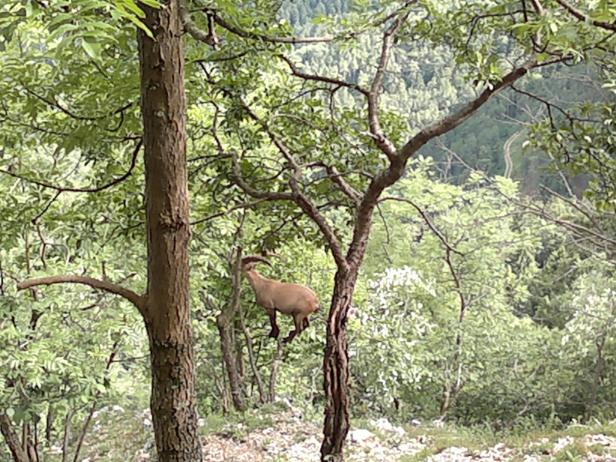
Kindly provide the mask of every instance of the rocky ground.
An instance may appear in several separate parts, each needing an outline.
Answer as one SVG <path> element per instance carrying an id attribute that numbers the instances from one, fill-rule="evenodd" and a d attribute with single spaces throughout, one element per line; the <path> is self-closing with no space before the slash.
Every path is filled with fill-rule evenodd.
<path id="1" fill-rule="evenodd" d="M 438 422 L 426 423 L 414 421 L 404 426 L 394 425 L 385 418 L 356 422 L 349 434 L 345 460 L 353 462 L 483 462 L 500 461 L 523 462 L 562 461 L 616 462 L 616 422 L 589 426 L 575 425 L 563 430 L 534 430 L 521 436 L 511 437 L 505 434 L 502 439 L 489 432 L 446 425 Z M 288 406 L 274 409 L 253 411 L 242 416 L 201 419 L 200 424 L 205 462 L 319 462 L 321 425 L 307 420 L 298 409 Z M 156 462 L 149 410 L 134 413 L 113 405 L 96 413 L 82 452 L 78 458 L 81 462 L 114 461 Z M 61 460 L 61 448 L 57 445 L 45 450 L 44 461 L 55 462 Z"/>
<path id="2" fill-rule="evenodd" d="M 470 448 L 462 446 L 442 447 L 438 437 L 429 436 L 438 425 L 429 424 L 431 430 L 422 435 L 422 425 L 418 423 L 411 431 L 392 424 L 385 418 L 367 422 L 367 428 L 355 428 L 349 434 L 347 449 L 347 460 L 354 462 L 411 462 L 416 461 L 439 462 L 490 462 L 494 461 L 535 462 L 552 460 L 561 461 L 616 462 L 616 438 L 600 433 L 552 438 L 542 438 L 513 448 L 502 442 L 484 448 Z M 240 462 L 292 462 L 319 462 L 320 427 L 313 423 L 305 422 L 299 412 L 290 411 L 279 415 L 275 426 L 255 430 L 237 435 L 238 428 L 230 428 L 207 436 L 204 440 L 205 460 L 209 462 L 227 461 Z M 447 431 L 440 427 L 439 433 Z"/>

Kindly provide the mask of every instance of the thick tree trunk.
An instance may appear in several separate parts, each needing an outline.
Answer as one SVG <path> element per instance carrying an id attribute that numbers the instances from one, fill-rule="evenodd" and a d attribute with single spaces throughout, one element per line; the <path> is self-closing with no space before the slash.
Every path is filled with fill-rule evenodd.
<path id="1" fill-rule="evenodd" d="M 160 10 L 142 6 L 146 14 L 144 21 L 154 37 L 150 38 L 142 31 L 138 32 L 141 78 L 141 106 L 144 129 L 148 271 L 147 303 L 144 316 L 149 339 L 152 371 L 151 409 L 159 462 L 193 462 L 203 460 L 197 429 L 197 418 L 194 387 L 193 350 L 189 305 L 189 272 L 188 247 L 190 235 L 186 163 L 186 108 L 183 71 L 184 65 L 181 38 L 183 33 L 178 0 L 163 1 Z"/>
<path id="2" fill-rule="evenodd" d="M 19 437 L 14 431 L 13 427 L 9 418 L 6 414 L 0 412 L 0 432 L 2 434 L 15 462 L 30 462 L 27 454 L 22 447 Z"/>
<path id="3" fill-rule="evenodd" d="M 334 462 L 343 461 L 343 447 L 349 428 L 349 376 L 348 349 L 346 325 L 348 312 L 350 307 L 357 277 L 357 267 L 346 271 L 340 270 L 336 273 L 334 291 L 328 319 L 326 335 L 326 344 L 323 367 L 324 377 L 324 388 L 326 400 L 325 408 L 324 437 L 321 449 L 321 460 Z"/>

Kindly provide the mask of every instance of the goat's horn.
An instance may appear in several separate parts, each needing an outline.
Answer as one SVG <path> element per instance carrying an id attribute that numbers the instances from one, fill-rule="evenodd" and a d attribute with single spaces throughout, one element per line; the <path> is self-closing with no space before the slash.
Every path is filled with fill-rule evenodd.
<path id="1" fill-rule="evenodd" d="M 270 266 L 272 266 L 270 262 L 266 259 L 260 256 L 256 255 L 251 255 L 249 256 L 243 257 L 241 261 L 243 265 L 254 262 L 259 262 L 264 263 Z"/>

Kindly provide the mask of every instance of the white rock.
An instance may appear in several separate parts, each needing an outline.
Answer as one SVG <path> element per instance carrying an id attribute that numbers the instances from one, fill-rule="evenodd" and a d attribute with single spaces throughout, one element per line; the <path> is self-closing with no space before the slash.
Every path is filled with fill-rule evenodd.
<path id="1" fill-rule="evenodd" d="M 58 445 L 52 445 L 48 451 L 49 454 L 62 454 L 62 447 Z"/>
<path id="2" fill-rule="evenodd" d="M 558 452 L 560 451 L 573 442 L 573 438 L 568 436 L 567 437 L 559 438 L 555 444 L 553 450 L 553 452 Z"/>
<path id="3" fill-rule="evenodd" d="M 587 445 L 600 445 L 612 448 L 616 448 L 616 438 L 610 437 L 606 435 L 602 434 L 594 434 L 592 435 L 587 435 L 585 441 Z"/>
<path id="4" fill-rule="evenodd" d="M 459 447 L 450 447 L 435 455 L 427 459 L 430 462 L 466 462 L 472 460 L 470 456 L 467 456 L 468 452 L 469 452 L 467 448 Z"/>
<path id="5" fill-rule="evenodd" d="M 202 418 L 199 418 L 198 421 L 198 427 L 204 427 L 206 423 L 206 420 Z"/>
<path id="6" fill-rule="evenodd" d="M 117 405 L 113 405 L 111 409 L 112 409 L 113 412 L 124 413 L 125 411 L 121 406 Z"/>
<path id="7" fill-rule="evenodd" d="M 436 419 L 432 421 L 432 425 L 436 428 L 442 428 L 446 425 L 445 424 L 444 420 L 438 419 Z"/>
<path id="8" fill-rule="evenodd" d="M 376 421 L 372 422 L 372 425 L 378 430 L 384 432 L 393 433 L 398 436 L 404 436 L 406 432 L 402 427 L 393 425 L 385 418 L 381 418 Z"/>
<path id="9" fill-rule="evenodd" d="M 373 433 L 365 429 L 356 429 L 349 432 L 349 436 L 351 441 L 357 443 L 361 443 L 366 441 L 374 437 Z"/>

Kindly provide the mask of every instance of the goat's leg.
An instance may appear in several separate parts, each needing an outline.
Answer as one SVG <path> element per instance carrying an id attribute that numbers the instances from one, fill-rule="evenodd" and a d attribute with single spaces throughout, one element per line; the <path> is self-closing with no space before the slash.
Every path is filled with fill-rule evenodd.
<path id="1" fill-rule="evenodd" d="M 271 326 L 271 330 L 268 336 L 272 338 L 278 338 L 280 332 L 276 322 L 276 310 L 274 309 L 272 310 L 268 310 L 268 313 L 270 321 Z"/>
<path id="2" fill-rule="evenodd" d="M 307 316 L 305 319 L 304 317 L 302 331 L 309 327 L 310 323 L 309 319 Z"/>
<path id="3" fill-rule="evenodd" d="M 294 316 L 294 321 L 295 329 L 290 332 L 288 336 L 284 339 L 283 338 L 283 343 L 288 343 L 294 339 L 296 335 L 298 335 L 302 330 L 303 321 L 301 317 L 297 315 Z"/>

